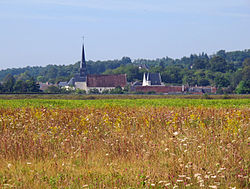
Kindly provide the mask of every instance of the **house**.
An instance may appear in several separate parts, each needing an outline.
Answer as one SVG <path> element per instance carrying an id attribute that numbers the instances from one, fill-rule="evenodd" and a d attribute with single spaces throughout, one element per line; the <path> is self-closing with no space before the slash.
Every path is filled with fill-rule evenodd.
<path id="1" fill-rule="evenodd" d="M 39 89 L 42 91 L 43 91 L 47 90 L 50 86 L 54 86 L 58 87 L 56 86 L 58 85 L 54 84 L 48 82 L 44 83 L 40 82 L 38 83 L 40 87 Z"/>
<path id="2" fill-rule="evenodd" d="M 193 87 L 189 87 L 187 91 L 192 94 L 204 94 L 206 93 L 210 94 L 215 93 L 217 92 L 216 87 L 212 87 L 208 86 L 207 87 L 201 86 L 197 86 Z"/>

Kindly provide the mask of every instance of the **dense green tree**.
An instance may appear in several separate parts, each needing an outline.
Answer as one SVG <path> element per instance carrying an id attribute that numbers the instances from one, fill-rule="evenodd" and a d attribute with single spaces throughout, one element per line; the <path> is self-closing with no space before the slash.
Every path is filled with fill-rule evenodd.
<path id="1" fill-rule="evenodd" d="M 218 73 L 214 80 L 215 80 L 215 83 L 216 87 L 220 88 L 223 87 L 228 87 L 230 84 L 229 80 L 223 75 L 222 75 Z"/>
<path id="2" fill-rule="evenodd" d="M 205 78 L 199 78 L 197 82 L 199 86 L 209 86 L 210 84 L 209 80 L 208 80 Z"/>
<path id="3" fill-rule="evenodd" d="M 12 76 L 14 75 L 9 74 L 4 78 L 3 83 L 3 87 L 5 92 L 13 92 L 13 89 L 16 81 L 14 77 Z"/>
<path id="4" fill-rule="evenodd" d="M 242 79 L 245 81 L 249 81 L 250 79 L 250 58 L 247 58 L 243 63 L 242 75 Z"/>
<path id="5" fill-rule="evenodd" d="M 0 93 L 4 92 L 4 89 L 2 83 L 0 83 Z"/>
<path id="6" fill-rule="evenodd" d="M 250 94 L 250 80 L 246 81 L 241 81 L 237 87 L 236 89 L 236 93 L 241 94 Z"/>
<path id="7" fill-rule="evenodd" d="M 124 65 L 128 64 L 131 64 L 132 62 L 130 58 L 128 57 L 123 57 L 121 60 L 121 64 L 126 64 Z"/>
<path id="8" fill-rule="evenodd" d="M 230 81 L 230 85 L 233 90 L 236 88 L 242 79 L 242 70 L 238 69 L 240 70 L 235 71 L 237 72 L 231 73 Z"/>
<path id="9" fill-rule="evenodd" d="M 39 84 L 37 84 L 35 80 L 33 79 L 35 78 L 31 78 L 31 79 L 26 81 L 27 91 L 28 92 L 40 92 L 40 88 L 39 90 L 40 87 Z"/>
<path id="10" fill-rule="evenodd" d="M 223 58 L 219 56 L 215 56 L 211 58 L 210 61 L 210 69 L 215 72 L 221 72 L 225 73 L 226 72 L 228 67 L 227 64 L 227 63 L 224 58 Z"/>
<path id="11" fill-rule="evenodd" d="M 183 73 L 181 72 L 182 70 L 182 68 L 178 66 L 169 66 L 161 73 L 162 77 L 162 81 L 166 83 L 170 83 L 181 84 L 182 82 Z"/>
<path id="12" fill-rule="evenodd" d="M 22 73 L 16 77 L 17 82 L 19 80 L 26 81 L 30 79 L 31 79 L 31 77 L 29 73 L 28 72 L 27 70 L 26 72 Z"/>
<path id="13" fill-rule="evenodd" d="M 26 82 L 22 80 L 18 80 L 15 84 L 14 87 L 13 92 L 22 93 L 27 92 L 27 86 Z"/>
<path id="14" fill-rule="evenodd" d="M 225 50 L 221 50 L 217 52 L 217 56 L 219 56 L 223 58 L 224 59 L 225 59 L 227 55 L 226 56 L 226 51 Z"/>
<path id="15" fill-rule="evenodd" d="M 205 59 L 197 59 L 193 61 L 195 62 L 194 63 L 192 68 L 195 69 L 205 69 L 207 67 L 207 63 Z"/>

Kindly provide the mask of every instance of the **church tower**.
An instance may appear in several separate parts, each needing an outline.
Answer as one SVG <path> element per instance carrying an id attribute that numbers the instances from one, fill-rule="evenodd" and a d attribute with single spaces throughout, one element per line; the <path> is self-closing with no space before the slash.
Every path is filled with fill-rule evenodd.
<path id="1" fill-rule="evenodd" d="M 82 49 L 82 57 L 80 65 L 80 77 L 86 77 L 87 75 L 87 69 L 85 57 L 84 40 L 83 42 Z"/>

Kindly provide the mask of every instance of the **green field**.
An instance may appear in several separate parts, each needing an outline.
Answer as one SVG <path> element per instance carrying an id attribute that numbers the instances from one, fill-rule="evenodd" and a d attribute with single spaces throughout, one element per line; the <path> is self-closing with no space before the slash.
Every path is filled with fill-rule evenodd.
<path id="1" fill-rule="evenodd" d="M 176 107 L 200 107 L 198 106 L 205 107 L 250 107 L 250 99 L 108 99 L 86 100 L 74 100 L 52 99 L 24 99 L 4 100 L 0 99 L 0 107 L 11 107 L 16 108 L 33 106 L 31 107 L 40 107 L 63 108 L 79 108 L 89 106 L 95 107 L 116 106 L 129 106 L 127 107 L 136 106 L 152 106 L 157 107 L 161 106 Z"/>

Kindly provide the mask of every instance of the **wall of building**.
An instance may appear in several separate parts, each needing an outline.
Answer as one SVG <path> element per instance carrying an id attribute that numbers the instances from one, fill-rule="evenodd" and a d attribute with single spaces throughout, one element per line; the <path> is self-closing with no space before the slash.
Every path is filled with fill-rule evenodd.
<path id="1" fill-rule="evenodd" d="M 146 92 L 144 93 L 155 91 L 153 92 L 160 93 L 180 93 L 184 92 L 182 86 L 136 86 L 135 88 L 136 92 Z"/>
<path id="2" fill-rule="evenodd" d="M 78 89 L 84 90 L 87 91 L 88 90 L 87 85 L 87 83 L 85 82 L 75 82 L 75 88 Z"/>

